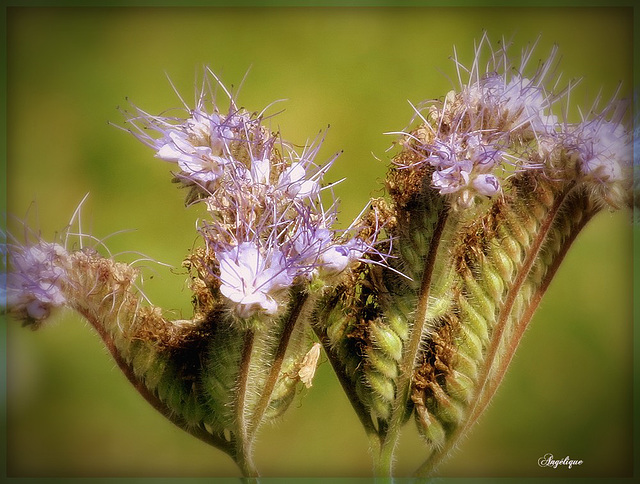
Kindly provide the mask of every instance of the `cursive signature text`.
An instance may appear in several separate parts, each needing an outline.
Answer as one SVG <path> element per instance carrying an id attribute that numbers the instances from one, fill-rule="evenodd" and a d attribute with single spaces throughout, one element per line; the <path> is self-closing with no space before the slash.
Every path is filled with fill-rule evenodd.
<path id="1" fill-rule="evenodd" d="M 542 457 L 538 459 L 538 465 L 541 467 L 553 467 L 555 470 L 559 466 L 567 466 L 570 470 L 574 466 L 578 466 L 583 464 L 583 460 L 574 460 L 567 456 L 561 459 L 554 459 L 553 454 L 547 453 Z"/>

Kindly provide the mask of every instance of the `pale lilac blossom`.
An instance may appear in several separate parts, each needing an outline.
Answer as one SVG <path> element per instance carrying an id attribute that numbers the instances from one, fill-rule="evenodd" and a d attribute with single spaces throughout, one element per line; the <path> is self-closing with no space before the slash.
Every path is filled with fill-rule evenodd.
<path id="1" fill-rule="evenodd" d="M 464 169 L 464 167 L 460 165 L 456 165 L 446 168 L 437 170 L 432 173 L 432 185 L 439 190 L 439 194 L 446 194 L 455 193 L 467 187 L 470 179 L 470 171 Z"/>
<path id="2" fill-rule="evenodd" d="M 277 297 L 282 290 L 292 284 L 292 278 L 287 270 L 285 256 L 276 249 L 268 253 L 263 253 L 253 242 L 243 242 L 238 246 L 216 254 L 219 263 L 220 273 L 220 290 L 222 294 L 235 304 L 235 309 L 239 317 L 247 318 L 260 311 L 272 316 L 278 309 Z"/>
<path id="3" fill-rule="evenodd" d="M 304 275 L 304 270 L 302 270 L 305 266 L 310 268 L 306 275 L 310 278 L 319 275 L 323 277 L 336 275 L 342 272 L 351 264 L 363 256 L 367 249 L 366 244 L 356 237 L 341 243 L 335 239 L 333 232 L 317 223 L 312 225 L 310 224 L 298 229 L 293 238 L 292 253 L 296 255 L 301 269 L 299 273 Z"/>
<path id="4" fill-rule="evenodd" d="M 13 245 L 8 248 L 8 256 L 10 269 L 6 277 L 6 304 L 12 311 L 25 314 L 29 318 L 37 321 L 45 319 L 53 308 L 62 306 L 67 302 L 61 288 L 66 273 L 60 262 L 68 255 L 65 249 L 58 244 L 43 241 L 31 246 Z"/>
<path id="5" fill-rule="evenodd" d="M 145 144 L 153 149 L 157 158 L 176 164 L 179 169 L 176 177 L 186 185 L 200 187 L 206 193 L 223 180 L 225 171 L 230 168 L 235 170 L 235 165 L 253 157 L 260 158 L 265 156 L 264 151 L 268 151 L 270 147 L 262 146 L 265 135 L 260 129 L 259 120 L 239 110 L 232 101 L 227 115 L 220 114 L 215 104 L 211 109 L 207 109 L 205 103 L 205 94 L 201 92 L 201 97 L 195 109 L 188 109 L 186 118 L 171 116 L 154 116 L 135 106 L 135 113 L 125 113 L 127 120 L 132 127 L 129 131 Z"/>
<path id="6" fill-rule="evenodd" d="M 297 227 L 292 239 L 292 249 L 299 259 L 311 265 L 316 265 L 320 255 L 332 245 L 332 232 L 328 229 L 323 227 L 318 224 L 304 223 Z M 301 221 L 305 222 L 304 217 Z"/>
<path id="7" fill-rule="evenodd" d="M 621 124 L 607 121 L 594 120 L 581 123 L 576 130 L 576 141 L 574 151 L 578 156 L 581 172 L 585 177 L 602 182 L 612 182 L 625 180 L 625 174 L 631 166 L 633 157 L 631 139 L 630 135 Z"/>
<path id="8" fill-rule="evenodd" d="M 271 166 L 271 162 L 268 157 L 260 158 L 252 159 L 251 164 L 250 175 L 252 183 L 259 185 L 268 185 L 270 181 Z"/>
<path id="9" fill-rule="evenodd" d="M 320 259 L 321 265 L 319 269 L 321 273 L 331 275 L 341 273 L 356 260 L 360 259 L 363 256 L 367 249 L 366 245 L 359 239 L 355 238 L 342 245 L 335 244 L 331 246 L 325 251 L 321 255 Z"/>
<path id="10" fill-rule="evenodd" d="M 442 194 L 456 193 L 466 190 L 485 196 L 493 196 L 500 190 L 500 184 L 498 178 L 490 172 L 501 163 L 503 158 L 503 152 L 482 137 L 481 133 L 473 132 L 452 135 L 438 139 L 425 147 L 430 153 L 424 160 L 436 169 L 432 175 L 432 185 Z"/>
<path id="11" fill-rule="evenodd" d="M 316 180 L 307 178 L 307 173 L 303 162 L 294 162 L 291 166 L 285 169 L 278 180 L 278 187 L 283 191 L 285 195 L 293 199 L 297 198 L 302 199 L 313 197 L 318 195 L 320 188 L 319 184 Z"/>
<path id="12" fill-rule="evenodd" d="M 484 195 L 490 197 L 496 195 L 500 190 L 500 183 L 496 176 L 491 174 L 478 174 L 474 179 L 472 184 L 475 189 L 480 195 Z"/>

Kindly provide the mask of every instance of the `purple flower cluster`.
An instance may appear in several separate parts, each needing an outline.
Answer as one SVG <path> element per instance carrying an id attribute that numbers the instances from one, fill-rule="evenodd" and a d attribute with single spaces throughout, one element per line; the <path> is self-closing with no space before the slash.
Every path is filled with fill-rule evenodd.
<path id="1" fill-rule="evenodd" d="M 463 133 L 459 136 L 453 132 L 451 135 L 440 139 L 436 139 L 430 147 L 430 154 L 425 160 L 437 169 L 432 174 L 432 184 L 442 194 L 455 193 L 460 191 L 467 192 L 472 190 L 479 194 L 487 196 L 494 196 L 500 189 L 499 179 L 491 172 L 495 165 L 501 161 L 503 154 L 500 149 L 484 141 L 480 133 Z"/>
<path id="2" fill-rule="evenodd" d="M 359 239 L 332 229 L 335 218 L 335 203 L 328 211 L 323 207 L 321 192 L 328 187 L 322 185 L 322 178 L 333 162 L 335 157 L 322 167 L 315 163 L 321 139 L 307 145 L 300 152 L 267 129 L 262 116 L 251 114 L 237 107 L 233 97 L 229 93 L 230 106 L 225 115 L 201 93 L 196 108 L 188 111 L 185 118 L 153 116 L 137 108 L 135 115 L 129 116 L 135 135 L 155 151 L 156 157 L 177 165 L 176 178 L 198 194 L 188 198 L 204 201 L 210 217 L 199 226 L 212 262 L 210 272 L 219 280 L 221 293 L 238 316 L 244 319 L 260 314 L 275 315 L 282 306 L 289 288 L 297 284 L 326 279 L 338 274 L 363 255 L 369 246 Z"/>

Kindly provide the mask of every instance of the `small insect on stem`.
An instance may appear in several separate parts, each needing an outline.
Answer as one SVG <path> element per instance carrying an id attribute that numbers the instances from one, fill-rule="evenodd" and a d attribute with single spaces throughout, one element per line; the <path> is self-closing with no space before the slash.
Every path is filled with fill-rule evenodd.
<path id="1" fill-rule="evenodd" d="M 303 384 L 308 388 L 312 387 L 312 382 L 317 366 L 318 360 L 320 355 L 321 343 L 316 342 L 305 355 L 302 360 L 297 374 Z"/>

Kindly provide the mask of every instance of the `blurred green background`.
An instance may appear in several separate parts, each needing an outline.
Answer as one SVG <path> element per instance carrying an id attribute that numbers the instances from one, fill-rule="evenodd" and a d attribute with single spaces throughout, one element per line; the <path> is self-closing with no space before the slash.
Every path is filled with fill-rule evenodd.
<path id="1" fill-rule="evenodd" d="M 153 153 L 129 135 L 107 124 L 123 122 L 117 108 L 131 101 L 154 114 L 180 104 L 164 73 L 187 100 L 193 99 L 195 77 L 206 63 L 229 85 L 238 85 L 250 67 L 238 103 L 256 111 L 277 99 L 288 98 L 270 111 L 286 108 L 273 122 L 288 140 L 302 144 L 330 124 L 320 160 L 344 149 L 328 179 L 348 178 L 334 190 L 341 201 L 341 223 L 346 226 L 372 196 L 380 196 L 392 138 L 382 133 L 405 128 L 412 115 L 412 103 L 445 95 L 455 72 L 449 57 L 455 44 L 462 60 L 471 61 L 473 41 L 486 29 L 493 40 L 514 36 L 514 53 L 541 34 L 537 58 L 544 58 L 553 43 L 560 45 L 563 78 L 586 77 L 571 99 L 586 108 L 602 86 L 606 98 L 622 80 L 622 93 L 631 94 L 632 48 L 632 9 L 596 8 L 271 8 L 10 8 L 7 12 L 8 78 L 8 195 L 10 212 L 27 220 L 48 238 L 64 227 L 84 194 L 91 192 L 83 211 L 84 229 L 100 238 L 123 229 L 137 229 L 108 239 L 111 252 L 139 251 L 176 267 L 196 240 L 194 225 L 197 213 L 183 207 L 183 193 L 170 183 L 169 165 L 153 158 Z M 440 472 L 446 476 L 628 476 L 632 470 L 632 357 L 631 230 L 629 213 L 602 213 L 587 227 L 568 256 L 531 325 L 502 386 L 488 411 Z M 10 476 L 235 476 L 239 473 L 229 458 L 174 427 L 144 402 L 119 372 L 90 327 L 77 316 L 62 311 L 44 330 L 33 332 L 8 324 L 8 396 L 7 471 Z M 313 387 L 294 403 L 281 423 L 264 429 L 256 451 L 257 466 L 268 476 L 368 476 L 371 470 L 365 435 L 325 360 L 319 369 Z M 183 274 L 148 263 L 145 290 L 154 303 L 188 317 L 191 308 Z M 421 463 L 425 451 L 410 421 L 397 454 L 397 475 L 408 475 Z M 584 460 L 584 465 L 570 470 L 538 468 L 537 460 L 546 453 Z"/>

